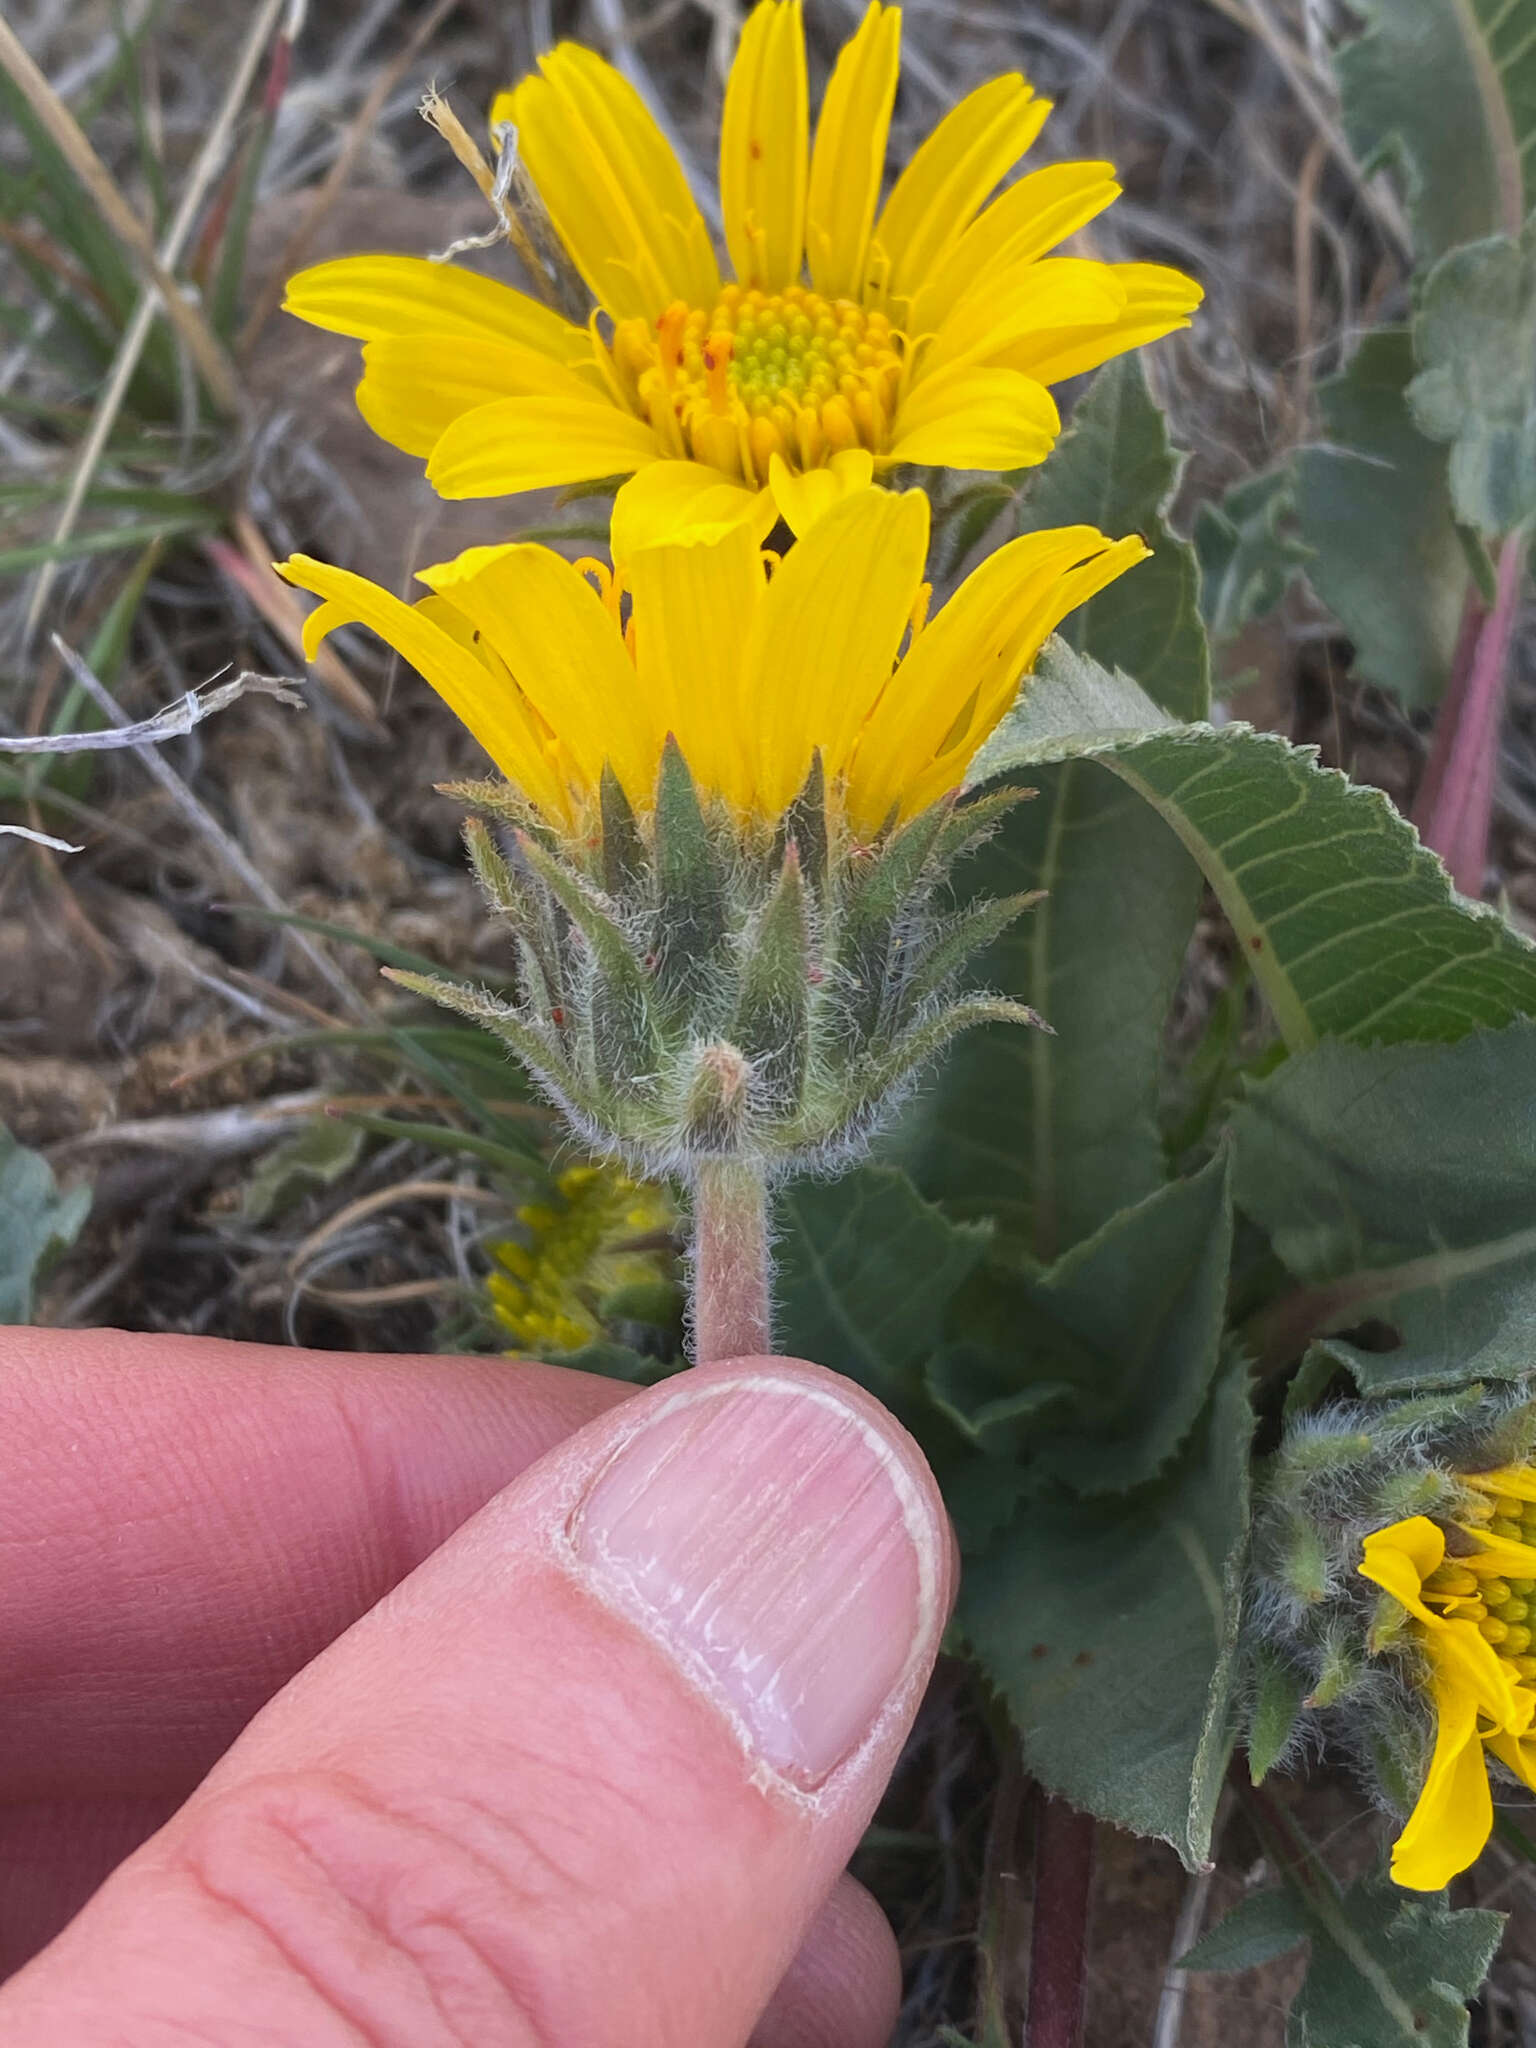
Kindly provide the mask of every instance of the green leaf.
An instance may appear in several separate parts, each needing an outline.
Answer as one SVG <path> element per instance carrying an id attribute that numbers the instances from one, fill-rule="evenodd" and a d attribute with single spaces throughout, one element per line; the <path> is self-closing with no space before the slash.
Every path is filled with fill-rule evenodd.
<path id="1" fill-rule="evenodd" d="M 990 1234 L 982 1227 L 954 1223 L 920 1197 L 905 1176 L 889 1166 L 865 1166 L 834 1182 L 799 1181 L 787 1186 L 775 1201 L 777 1271 L 775 1341 L 781 1351 L 813 1360 L 852 1377 L 899 1413 L 910 1416 L 927 1406 L 921 1370 L 939 1340 L 949 1298 L 983 1258 Z"/>
<path id="2" fill-rule="evenodd" d="M 21 1146 L 4 1126 L 0 1124 L 0 1324 L 25 1324 L 32 1319 L 35 1283 L 49 1262 L 76 1239 L 92 1204 L 89 1187 L 60 1192 L 49 1164 L 38 1154 Z"/>
<path id="3" fill-rule="evenodd" d="M 1123 668 L 1167 712 L 1184 720 L 1204 718 L 1211 700 L 1209 655 L 1199 609 L 1200 575 L 1193 546 L 1173 535 L 1161 516 L 1176 489 L 1185 458 L 1169 446 L 1164 419 L 1149 396 L 1138 356 L 1129 353 L 1100 369 L 1073 414 L 1071 426 L 1033 479 L 1020 514 L 1020 532 L 1088 523 L 1113 538 L 1139 532 L 1153 549 L 1153 555 L 1080 606 L 1062 629 L 1067 642 L 1112 669 Z"/>
<path id="4" fill-rule="evenodd" d="M 1389 1323 L 1401 1339 L 1395 1350 L 1367 1350 L 1337 1338 L 1326 1348 L 1370 1394 L 1449 1386 L 1476 1379 L 1508 1380 L 1530 1372 L 1536 1312 L 1536 1129 L 1529 1114 L 1536 1063 L 1536 1024 L 1523 1021 L 1503 1031 L 1469 1036 L 1453 1046 L 1321 1047 L 1253 1087 L 1231 1121 L 1236 1147 L 1235 1201 L 1268 1235 L 1304 1292 L 1277 1305 L 1260 1324 L 1275 1362 L 1295 1354 L 1310 1336 L 1378 1321 Z"/>
<path id="5" fill-rule="evenodd" d="M 1200 568 L 1201 607 L 1208 633 L 1219 639 L 1231 638 L 1249 622 L 1270 612 L 1278 603 L 1308 551 L 1287 529 L 1293 510 L 1293 478 L 1289 465 L 1240 480 L 1221 500 L 1202 503 L 1195 517 L 1194 541 Z"/>
<path id="6" fill-rule="evenodd" d="M 1504 536 L 1536 514 L 1536 220 L 1532 220 L 1519 242 L 1500 236 L 1449 252 L 1435 267 L 1424 286 L 1412 337 L 1420 371 L 1407 390 L 1417 426 L 1435 441 L 1451 443 L 1448 484 L 1461 522 L 1486 536 Z"/>
<path id="7" fill-rule="evenodd" d="M 1041 889 L 1047 896 L 977 959 L 969 979 L 1028 1004 L 1047 1021 L 1049 1033 L 996 1025 L 968 1034 L 910 1106 L 895 1144 L 922 1191 L 957 1216 L 992 1217 L 1006 1241 L 1045 1262 L 1091 1233 L 1123 1207 L 1158 1188 L 1167 1176 L 1156 1110 L 1164 1022 L 1195 922 L 1200 892 L 1199 870 L 1171 831 L 1133 792 L 1091 764 L 1069 762 L 1028 776 L 1039 794 L 1009 815 L 998 834 L 961 872 L 977 899 Z"/>
<path id="8" fill-rule="evenodd" d="M 1325 1035 L 1367 1043 L 1453 1039 L 1536 1012 L 1536 951 L 1493 910 L 1455 895 L 1444 870 L 1384 795 L 1317 765 L 1316 752 L 1240 725 L 1148 728 L 1146 697 L 1133 686 L 1051 642 L 1030 691 L 972 766 L 973 784 L 1067 757 L 1098 761 L 1137 791 L 1178 834 L 1218 895 L 1291 1052 L 1307 1049 Z"/>
<path id="9" fill-rule="evenodd" d="M 1335 58 L 1346 131 L 1365 170 L 1393 163 L 1403 171 L 1419 257 L 1431 261 L 1453 247 L 1514 227 L 1536 204 L 1536 40 L 1531 36 L 1529 9 L 1517 0 L 1356 0 L 1355 11 L 1367 21 L 1369 31 L 1342 48 Z"/>
<path id="10" fill-rule="evenodd" d="M 1352 1884 L 1342 1892 L 1306 1889 L 1313 1950 L 1307 1976 L 1292 2006 L 1287 2028 L 1287 2048 L 1404 2048 L 1404 2043 L 1423 2044 L 1423 2048 L 1464 2048 L 1469 2036 L 1465 2001 L 1477 1992 L 1499 1943 L 1504 1915 L 1486 1910 L 1448 1911 L 1440 1900 L 1407 1894 L 1383 1877 Z"/>
<path id="11" fill-rule="evenodd" d="M 1122 1211 L 1047 1270 L 992 1275 L 999 1338 L 984 1361 L 973 1348 L 941 1354 L 929 1378 L 937 1399 L 979 1446 L 1025 1454 L 1042 1471 L 1083 1494 L 1125 1491 L 1154 1477 L 1173 1454 L 1204 1406 L 1221 1357 L 1232 1231 L 1228 1160 L 1223 1153 L 1192 1178 L 1159 1188 L 1140 1203 Z M 1015 1422 L 1030 1418 L 1017 1446 Z"/>
<path id="12" fill-rule="evenodd" d="M 360 1127 L 322 1114 L 265 1153 L 244 1187 L 240 1213 L 242 1224 L 259 1225 L 281 1214 L 318 1188 L 331 1186 L 357 1163 L 365 1135 Z"/>
<path id="13" fill-rule="evenodd" d="M 1231 1744 L 1233 1672 L 1247 1516 L 1250 1415 L 1244 1363 L 1236 1360 L 1219 1380 L 1202 1422 L 1165 1478 L 1118 1501 L 1077 1501 L 1064 1494 L 1031 1498 L 966 1573 L 957 1619 L 1020 1732 L 1026 1766 L 1049 1790 L 1117 1825 L 1168 1841 L 1192 1870 L 1208 1858 L 1212 1820 Z"/>
<path id="14" fill-rule="evenodd" d="M 1175 1968 L 1194 1971 L 1239 1971 L 1250 1969 L 1288 1952 L 1310 1934 L 1312 1924 L 1301 1904 L 1289 1889 L 1277 1887 L 1250 1895 L 1235 1906 L 1185 1954 L 1177 1959 Z"/>
<path id="15" fill-rule="evenodd" d="M 1353 641 L 1355 671 L 1416 708 L 1438 701 L 1449 679 L 1470 579 L 1467 560 L 1453 519 L 1444 450 L 1417 429 L 1404 394 L 1414 371 L 1411 339 L 1406 329 L 1381 329 L 1367 336 L 1344 372 L 1317 387 L 1329 444 L 1304 448 L 1296 456 L 1295 499 L 1301 533 L 1312 552 L 1305 571 L 1317 594 L 1333 611 Z"/>

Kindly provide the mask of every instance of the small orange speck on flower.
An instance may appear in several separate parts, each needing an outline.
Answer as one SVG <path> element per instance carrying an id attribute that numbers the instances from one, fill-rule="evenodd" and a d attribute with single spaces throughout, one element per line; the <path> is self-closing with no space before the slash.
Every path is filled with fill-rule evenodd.
<path id="1" fill-rule="evenodd" d="M 709 335 L 702 354 L 711 409 L 716 415 L 725 416 L 731 410 L 731 397 L 728 376 L 734 350 L 734 338 L 730 332 L 718 330 Z"/>

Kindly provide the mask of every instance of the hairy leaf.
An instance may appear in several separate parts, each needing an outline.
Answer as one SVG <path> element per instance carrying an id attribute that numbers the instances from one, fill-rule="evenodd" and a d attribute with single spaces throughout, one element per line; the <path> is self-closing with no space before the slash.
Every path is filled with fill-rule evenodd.
<path id="1" fill-rule="evenodd" d="M 1241 1971 L 1253 1968 L 1293 1949 L 1311 1933 L 1311 1921 L 1291 1890 L 1278 1887 L 1255 1893 L 1241 1900 L 1184 1955 L 1176 1959 L 1176 1968 L 1194 1971 Z"/>
<path id="2" fill-rule="evenodd" d="M 1521 1022 L 1501 1032 L 1475 1034 L 1452 1046 L 1321 1047 L 1253 1087 L 1233 1118 L 1236 1203 L 1264 1230 L 1305 1292 L 1274 1309 L 1265 1326 L 1266 1345 L 1278 1363 L 1315 1334 L 1382 1322 L 1399 1335 L 1395 1349 L 1368 1349 L 1337 1338 L 1326 1349 L 1371 1393 L 1447 1386 L 1476 1379 L 1510 1379 L 1531 1371 L 1536 1320 L 1536 1122 L 1536 1024 Z"/>
<path id="3" fill-rule="evenodd" d="M 1536 203 L 1536 47 L 1528 8 L 1518 0 L 1357 0 L 1355 11 L 1368 23 L 1367 32 L 1338 51 L 1336 63 L 1345 124 L 1352 146 L 1366 169 L 1394 162 L 1404 173 L 1420 259 L 1433 260 L 1453 247 L 1516 226 Z"/>
<path id="4" fill-rule="evenodd" d="M 1240 725 L 1149 728 L 1147 699 L 1133 686 L 1052 642 L 1030 692 L 972 765 L 972 783 L 1028 773 L 1036 764 L 1073 757 L 1100 762 L 1139 793 L 1178 834 L 1218 895 L 1290 1050 L 1300 1052 L 1326 1035 L 1366 1043 L 1450 1039 L 1536 1013 L 1536 948 L 1515 934 L 1495 911 L 1455 895 L 1443 868 L 1383 794 L 1318 766 L 1314 751 Z M 1123 728 L 1112 730 L 1117 701 Z"/>
<path id="5" fill-rule="evenodd" d="M 1508 534 L 1536 513 L 1536 223 L 1534 219 L 1518 242 L 1500 236 L 1452 251 L 1437 264 L 1425 284 L 1412 339 L 1421 370 L 1408 389 L 1408 399 L 1419 427 L 1436 441 L 1450 443 L 1449 483 L 1458 518 L 1488 537 Z"/>
<path id="6" fill-rule="evenodd" d="M 1449 678 L 1471 574 L 1453 520 L 1444 449 L 1417 428 L 1404 395 L 1414 371 L 1411 337 L 1406 329 L 1381 329 L 1367 336 L 1343 373 L 1318 386 L 1328 441 L 1299 451 L 1295 465 L 1295 501 L 1302 537 L 1311 550 L 1306 575 L 1354 642 L 1354 665 L 1359 674 L 1416 708 L 1439 700 Z"/>
<path id="7" fill-rule="evenodd" d="M 1288 465 L 1240 480 L 1220 501 L 1206 500 L 1198 509 L 1193 530 L 1200 571 L 1200 603 L 1207 630 L 1218 639 L 1230 638 L 1253 618 L 1264 616 L 1277 605 L 1308 550 L 1287 528 L 1294 509 L 1292 472 Z"/>
<path id="8" fill-rule="evenodd" d="M 977 959 L 970 979 L 1027 1003 L 1050 1025 L 1049 1033 L 996 1025 L 968 1034 L 910 1106 L 896 1144 L 923 1192 L 958 1216 L 990 1216 L 1010 1243 L 1044 1261 L 1090 1234 L 1121 1208 L 1158 1188 L 1167 1176 L 1155 1112 L 1163 1025 L 1195 920 L 1200 886 L 1199 871 L 1174 834 L 1133 792 L 1091 764 L 1068 762 L 1028 775 L 1038 794 L 1011 814 L 995 840 L 961 872 L 981 898 L 1040 888 L 1047 896 Z"/>
<path id="9" fill-rule="evenodd" d="M 1246 1365 L 1237 1360 L 1221 1377 L 1202 1421 L 1165 1478 L 1117 1501 L 1079 1501 L 1064 1493 L 1034 1496 L 968 1567 L 957 1618 L 1020 1732 L 1026 1766 L 1051 1791 L 1117 1825 L 1168 1841 L 1192 1870 L 1208 1856 L 1212 1819 L 1231 1743 L 1233 1665 L 1247 1518 L 1248 1451 L 1251 1428 Z"/>
<path id="10" fill-rule="evenodd" d="M 1349 2048 L 1400 2048 L 1407 2041 L 1428 2048 L 1463 2048 L 1469 2036 L 1465 2001 L 1478 1990 L 1498 1943 L 1504 1916 L 1487 1910 L 1448 1911 L 1438 1899 L 1408 1895 L 1383 1877 L 1352 1884 L 1335 1901 L 1312 1905 L 1312 1954 L 1307 1976 L 1292 2006 L 1287 2029 L 1288 2048 L 1323 2048 L 1323 2044 L 1349 2044 Z"/>
<path id="11" fill-rule="evenodd" d="M 35 1283 L 48 1262 L 75 1240 L 91 1206 L 91 1191 L 83 1186 L 61 1194 L 49 1164 L 39 1155 L 21 1146 L 4 1126 L 0 1124 L 0 1324 L 25 1324 L 32 1319 Z"/>
<path id="12" fill-rule="evenodd" d="M 781 1351 L 817 1361 L 858 1381 L 902 1415 L 927 1407 L 921 1372 L 939 1338 L 949 1299 L 984 1256 L 990 1233 L 982 1227 L 954 1223 L 920 1197 L 904 1174 L 889 1166 L 865 1166 L 834 1182 L 800 1181 L 789 1185 L 775 1200 L 777 1271 L 775 1341 Z"/>
<path id="13" fill-rule="evenodd" d="M 1032 479 L 1020 516 L 1020 532 L 1088 523 L 1114 538 L 1139 531 L 1154 554 L 1077 609 L 1062 630 L 1070 645 L 1090 653 L 1106 667 L 1125 669 L 1166 712 L 1183 719 L 1204 718 L 1210 701 L 1209 655 L 1200 614 L 1200 573 L 1192 545 L 1173 536 L 1161 515 L 1177 486 L 1185 458 L 1169 445 L 1164 418 L 1149 396 L 1138 357 L 1128 353 L 1100 369 L 1073 414 L 1070 428 Z"/>
<path id="14" fill-rule="evenodd" d="M 1165 1186 L 1118 1214 L 1047 1270 L 991 1271 L 993 1342 L 949 1349 L 936 1360 L 929 1379 L 936 1398 L 981 1448 L 1027 1456 L 1034 1467 L 1085 1495 L 1128 1490 L 1153 1478 L 1172 1456 L 1204 1406 L 1221 1357 L 1232 1231 L 1228 1160 L 1223 1154 L 1190 1179 Z"/>

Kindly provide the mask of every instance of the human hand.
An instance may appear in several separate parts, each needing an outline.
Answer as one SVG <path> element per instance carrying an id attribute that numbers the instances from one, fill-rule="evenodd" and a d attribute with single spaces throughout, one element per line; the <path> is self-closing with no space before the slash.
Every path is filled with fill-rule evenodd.
<path id="1" fill-rule="evenodd" d="M 943 1510 L 920 1454 L 884 1411 L 848 1383 L 807 1365 L 768 1359 L 698 1370 L 642 1393 L 550 1366 L 301 1353 L 195 1339 L 11 1330 L 0 1333 L 0 1964 L 0 2034 L 9 2048 L 234 2048 L 737 2048 L 878 2048 L 895 2016 L 895 1944 L 873 1901 L 842 1872 L 909 1728 L 952 1596 L 953 1562 Z"/>

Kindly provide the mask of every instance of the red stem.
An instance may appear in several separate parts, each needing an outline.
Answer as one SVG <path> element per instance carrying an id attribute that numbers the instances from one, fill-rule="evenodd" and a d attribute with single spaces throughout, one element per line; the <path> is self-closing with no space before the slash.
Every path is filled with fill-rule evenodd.
<path id="1" fill-rule="evenodd" d="M 1525 537 L 1518 533 L 1505 540 L 1498 559 L 1494 605 L 1485 614 L 1475 594 L 1469 597 L 1452 677 L 1442 709 L 1440 727 L 1413 815 L 1425 842 L 1442 857 L 1458 889 L 1471 897 L 1481 897 L 1485 874 L 1508 655 L 1518 612 L 1525 550 Z"/>
<path id="2" fill-rule="evenodd" d="M 1082 2037 L 1089 1907 L 1092 1885 L 1096 1822 L 1056 1798 L 1042 1795 L 1037 1812 L 1034 1864 L 1034 1900 L 1024 2048 L 1080 2048 Z"/>

